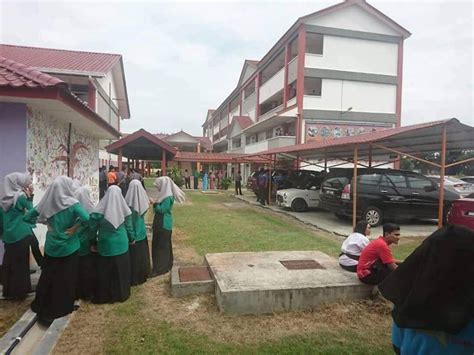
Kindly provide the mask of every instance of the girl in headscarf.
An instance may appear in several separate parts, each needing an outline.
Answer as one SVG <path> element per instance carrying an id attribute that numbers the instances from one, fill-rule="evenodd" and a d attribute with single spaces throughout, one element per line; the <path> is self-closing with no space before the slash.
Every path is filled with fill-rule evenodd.
<path id="1" fill-rule="evenodd" d="M 127 205 L 122 195 L 121 189 L 115 185 L 111 185 L 107 190 L 105 195 L 99 203 L 93 210 L 91 217 L 91 228 L 93 232 L 98 231 L 96 245 L 96 249 L 98 253 L 97 264 L 97 281 L 95 294 L 93 298 L 93 303 L 105 303 L 122 302 L 128 299 L 130 292 L 130 266 L 129 243 L 134 243 L 135 237 L 132 222 L 132 213 L 130 209 Z"/>
<path id="2" fill-rule="evenodd" d="M 76 229 L 84 228 L 89 220 L 89 215 L 74 197 L 72 179 L 65 176 L 58 176 L 47 189 L 43 197 L 37 206 L 25 215 L 26 220 L 37 217 L 39 222 L 47 224 L 48 228 L 45 244 L 45 256 L 41 274 L 38 284 L 35 298 L 31 306 L 32 310 L 37 313 L 40 321 L 45 324 L 50 324 L 54 319 L 62 317 L 73 312 L 75 296 L 80 243 Z"/>
<path id="3" fill-rule="evenodd" d="M 175 201 L 182 203 L 185 199 L 185 193 L 167 176 L 156 178 L 154 185 L 158 190 L 158 196 L 156 202 L 152 201 L 155 214 L 153 224 L 152 255 L 153 267 L 151 277 L 153 277 L 167 273 L 171 270 L 173 263 L 172 241 L 171 241 L 173 221 L 172 212 L 173 205 Z"/>
<path id="4" fill-rule="evenodd" d="M 211 171 L 210 170 L 209 177 L 209 188 L 210 190 L 214 190 L 215 188 L 215 176 L 213 172 Z"/>
<path id="5" fill-rule="evenodd" d="M 208 171 L 204 172 L 202 182 L 202 191 L 207 191 L 208 187 L 208 176 L 207 172 Z"/>
<path id="6" fill-rule="evenodd" d="M 1 205 L 3 212 L 3 225 L 4 230 L 3 241 L 5 244 L 5 253 L 3 263 L 3 295 L 5 298 L 20 299 L 25 298 L 28 293 L 32 291 L 31 287 L 29 257 L 30 245 L 32 248 L 33 254 L 39 266 L 41 266 L 43 258 L 39 249 L 37 240 L 32 230 L 36 225 L 23 220 L 24 215 L 29 211 L 33 209 L 32 201 L 33 197 L 32 181 L 30 175 L 23 173 L 11 173 L 4 177 L 4 195 L 1 201 Z"/>
<path id="7" fill-rule="evenodd" d="M 139 285 L 145 282 L 151 271 L 150 260 L 150 256 L 145 223 L 144 216 L 149 206 L 150 201 L 146 192 L 139 180 L 132 180 L 129 185 L 125 200 L 132 212 L 132 219 L 135 236 L 135 244 L 130 245 L 131 279 L 131 286 Z"/>
<path id="8" fill-rule="evenodd" d="M 91 241 L 95 239 L 95 233 L 88 227 L 76 231 L 80 242 L 78 274 L 77 279 L 76 299 L 91 300 L 95 294 L 96 280 L 96 256 L 91 250 Z M 91 199 L 90 194 L 90 189 L 86 186 L 81 186 L 74 192 L 74 196 L 85 210 L 90 214 L 94 208 L 94 204 Z"/>

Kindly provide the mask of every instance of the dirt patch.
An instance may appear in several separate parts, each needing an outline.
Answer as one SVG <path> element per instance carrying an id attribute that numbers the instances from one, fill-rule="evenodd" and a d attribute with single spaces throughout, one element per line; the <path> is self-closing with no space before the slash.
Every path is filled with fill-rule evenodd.
<path id="1" fill-rule="evenodd" d="M 187 235 L 178 229 L 174 229 L 172 239 L 173 237 L 173 252 L 175 260 L 175 265 L 199 265 L 203 264 L 203 259 L 186 241 L 190 239 Z"/>
<path id="2" fill-rule="evenodd" d="M 29 307 L 33 299 L 34 298 L 30 297 L 25 300 L 19 301 L 0 300 L 0 338 L 12 327 L 14 323 L 20 319 Z"/>

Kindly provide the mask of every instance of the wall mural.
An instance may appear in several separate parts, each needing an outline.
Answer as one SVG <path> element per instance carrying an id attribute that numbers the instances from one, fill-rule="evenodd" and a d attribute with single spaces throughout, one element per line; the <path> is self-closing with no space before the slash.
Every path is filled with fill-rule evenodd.
<path id="1" fill-rule="evenodd" d="M 326 140 L 324 139 L 338 138 L 366 133 L 386 129 L 389 127 L 381 126 L 353 125 L 337 124 L 308 123 L 306 123 L 306 142 L 319 141 Z"/>
<path id="2" fill-rule="evenodd" d="M 35 187 L 44 191 L 50 182 L 57 176 L 67 174 L 67 148 L 68 124 L 59 121 L 52 117 L 47 115 L 40 111 L 28 109 L 27 120 L 28 127 L 27 140 L 27 163 L 28 171 L 34 176 L 35 182 Z M 91 186 L 91 196 L 94 200 L 98 200 L 98 177 L 99 143 L 98 139 L 83 134 L 75 129 L 73 124 L 71 134 L 70 176 L 81 181 L 82 184 Z"/>

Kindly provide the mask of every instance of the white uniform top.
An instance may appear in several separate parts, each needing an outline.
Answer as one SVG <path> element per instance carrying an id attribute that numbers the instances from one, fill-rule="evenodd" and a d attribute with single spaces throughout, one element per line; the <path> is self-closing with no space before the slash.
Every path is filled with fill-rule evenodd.
<path id="1" fill-rule="evenodd" d="M 356 256 L 360 256 L 362 251 L 369 243 L 369 239 L 362 234 L 354 232 L 346 238 L 341 247 L 341 252 L 350 254 Z M 339 258 L 339 264 L 346 266 L 353 266 L 358 264 L 358 261 L 352 259 L 345 255 L 341 255 Z"/>

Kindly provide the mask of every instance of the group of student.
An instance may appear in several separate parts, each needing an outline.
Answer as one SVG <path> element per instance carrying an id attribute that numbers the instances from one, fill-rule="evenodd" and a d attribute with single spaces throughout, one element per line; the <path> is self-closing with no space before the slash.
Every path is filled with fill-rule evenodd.
<path id="1" fill-rule="evenodd" d="M 396 354 L 474 354 L 474 231 L 461 226 L 447 226 L 435 232 L 423 241 L 424 242 L 402 262 L 394 259 L 390 248 L 390 244 L 398 244 L 400 236 L 400 228 L 397 224 L 387 223 L 383 225 L 383 235 L 371 241 L 367 238 L 370 234 L 370 226 L 365 220 L 357 223 L 353 233 L 343 242 L 339 259 L 340 266 L 347 271 L 356 272 L 360 281 L 370 285 L 376 285 L 382 296 L 393 303 L 392 343 Z"/>
<path id="2" fill-rule="evenodd" d="M 168 176 L 156 178 L 154 185 L 158 191 L 156 200 L 150 199 L 139 180 L 131 180 L 124 199 L 121 189 L 114 185 L 109 186 L 103 197 L 96 206 L 91 199 L 89 188 L 66 176 L 59 176 L 49 185 L 39 203 L 33 207 L 33 191 L 31 177 L 23 173 L 11 173 L 5 177 L 3 187 L 4 193 L 1 200 L 0 231 L 5 247 L 5 252 L 2 269 L 3 295 L 5 299 L 23 299 L 32 291 L 29 262 L 30 247 L 41 271 L 34 300 L 31 307 L 42 323 L 49 324 L 55 319 L 73 312 L 75 300 L 81 298 L 97 303 L 123 302 L 130 296 L 130 287 L 144 283 L 147 279 L 169 272 L 173 264 L 173 256 L 171 239 L 173 223 L 172 210 L 175 202 L 184 202 L 185 195 Z M 144 217 L 151 204 L 154 212 L 152 248 L 152 266 L 151 262 Z M 48 225 L 43 256 L 39 249 L 37 240 L 33 232 L 37 222 Z"/>
<path id="3" fill-rule="evenodd" d="M 123 169 L 110 165 L 107 173 L 106 166 L 102 166 L 99 170 L 99 197 L 100 199 L 104 196 L 106 191 L 109 186 L 116 185 L 120 187 L 123 196 L 125 197 L 129 185 L 132 180 L 137 180 L 141 182 L 144 187 L 144 181 L 142 175 L 136 170 L 130 167 L 127 172 Z"/>

